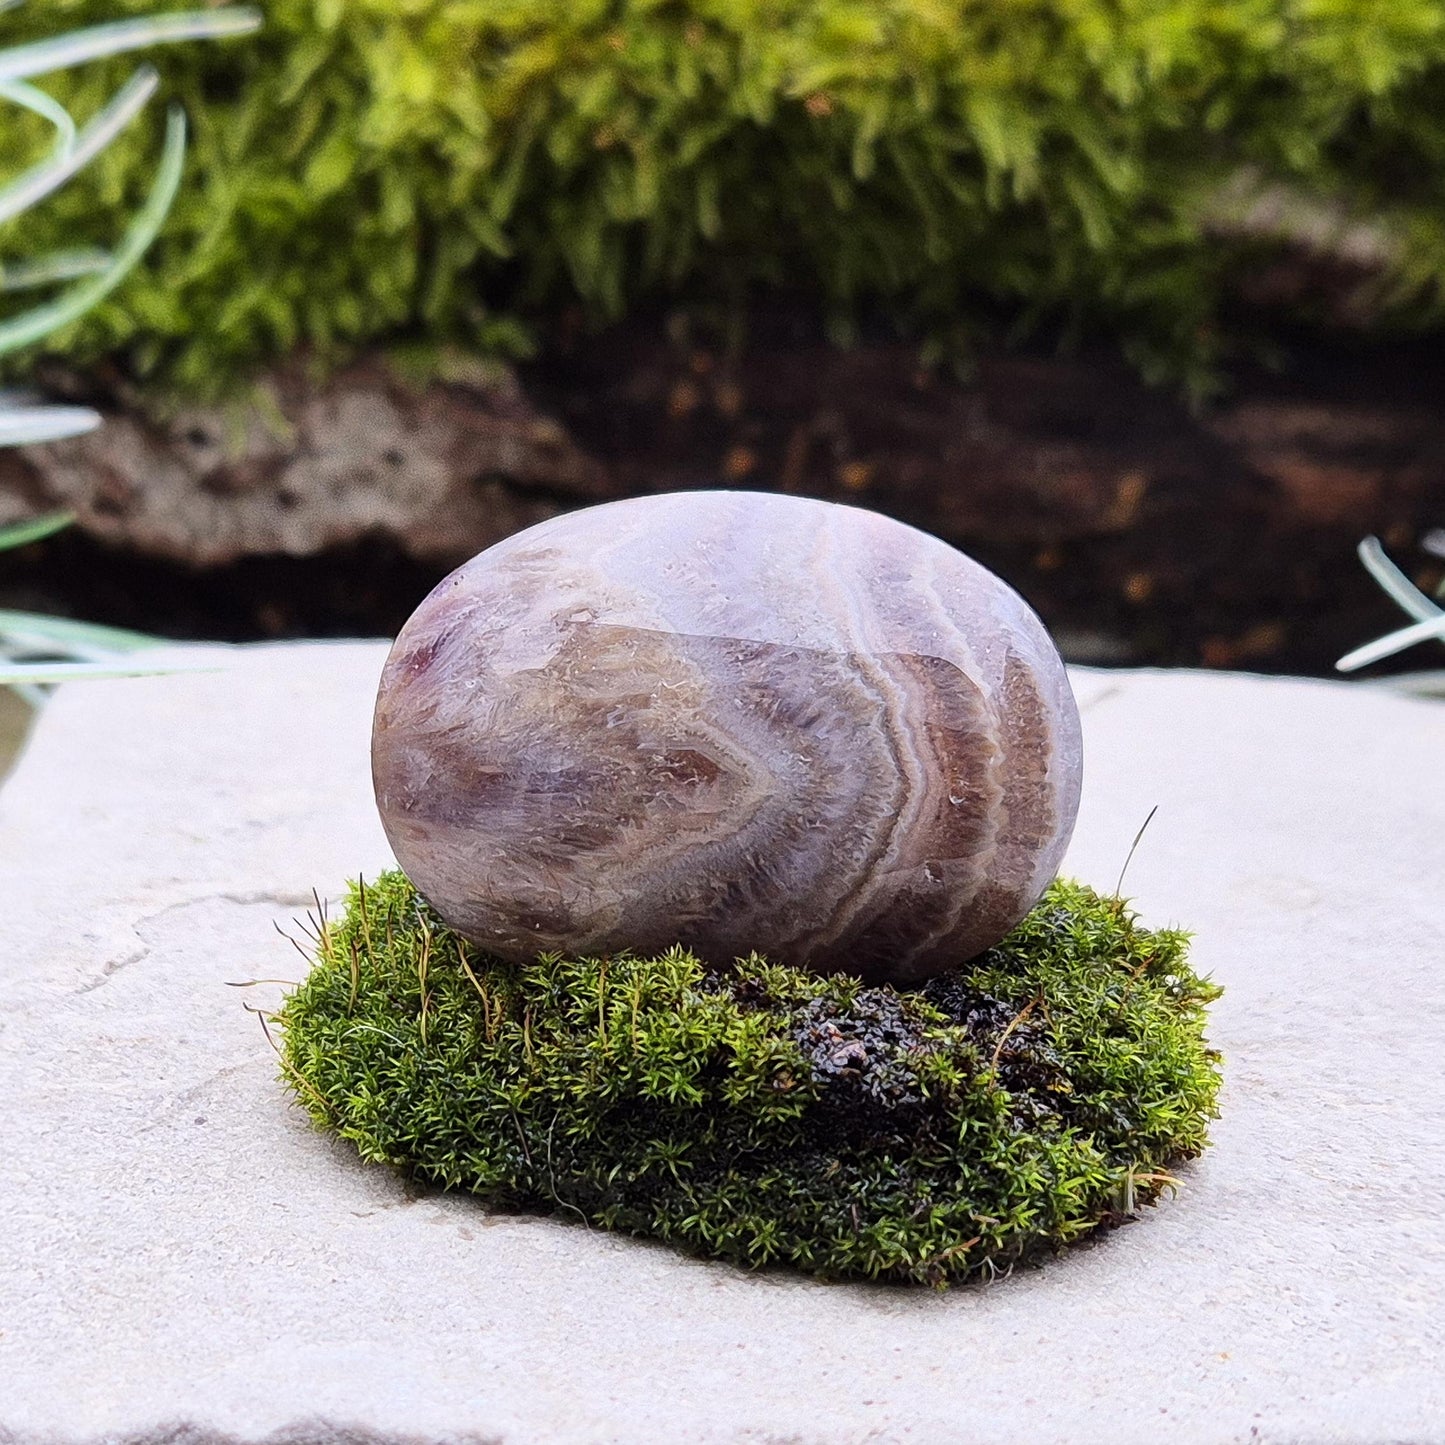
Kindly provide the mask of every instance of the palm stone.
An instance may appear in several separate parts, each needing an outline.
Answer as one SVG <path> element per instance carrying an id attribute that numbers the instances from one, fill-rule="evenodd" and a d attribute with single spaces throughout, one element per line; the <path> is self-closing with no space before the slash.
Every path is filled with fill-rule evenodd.
<path id="1" fill-rule="evenodd" d="M 374 719 L 372 767 L 380 814 L 399 863 L 448 924 L 501 958 L 522 961 L 542 952 L 655 954 L 678 942 L 718 966 L 754 952 L 794 965 L 907 984 L 957 965 L 998 941 L 1031 909 L 1055 874 L 1075 821 L 1081 778 L 1080 722 L 1062 663 L 1040 620 L 1011 588 L 969 558 L 930 535 L 866 510 L 783 495 L 714 491 L 653 496 L 594 507 L 545 521 L 486 550 L 439 583 L 403 628 L 384 667 Z"/>

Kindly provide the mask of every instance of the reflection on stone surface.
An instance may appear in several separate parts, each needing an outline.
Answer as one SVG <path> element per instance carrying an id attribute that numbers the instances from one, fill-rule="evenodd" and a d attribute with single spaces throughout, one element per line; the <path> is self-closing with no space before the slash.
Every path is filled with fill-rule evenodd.
<path id="1" fill-rule="evenodd" d="M 617 502 L 550 520 L 491 548 L 441 582 L 401 631 L 384 671 L 373 730 L 373 769 L 380 812 L 399 862 L 447 920 L 488 949 L 515 960 L 546 950 L 655 953 L 678 941 L 718 964 L 756 950 L 780 961 L 906 983 L 958 963 L 1003 937 L 1053 878 L 1073 825 L 1082 768 L 1078 716 L 1059 657 L 1034 613 L 997 578 L 939 540 L 868 511 L 771 494 L 694 492 Z"/>

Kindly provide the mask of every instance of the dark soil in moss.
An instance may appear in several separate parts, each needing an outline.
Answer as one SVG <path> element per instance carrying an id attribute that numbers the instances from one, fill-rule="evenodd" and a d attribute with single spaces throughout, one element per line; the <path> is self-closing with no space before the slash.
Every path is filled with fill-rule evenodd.
<path id="1" fill-rule="evenodd" d="M 492 960 L 446 928 L 399 872 L 353 889 L 343 917 L 319 928 L 314 971 L 281 1008 L 284 1075 L 317 1123 L 352 1141 L 365 1160 L 397 1166 L 423 1182 L 473 1191 L 496 1206 L 557 1212 L 751 1266 L 784 1263 L 821 1275 L 935 1283 L 998 1272 L 1129 1219 L 1174 1183 L 1167 1170 L 1205 1148 L 1219 1083 L 1218 1057 L 1203 1040 L 1206 1007 L 1219 991 L 1188 968 L 1184 934 L 1141 929 L 1124 907 L 1073 883 L 1057 882 L 1027 920 L 1000 946 L 916 991 L 866 986 L 847 976 L 822 978 L 754 958 L 711 972 L 680 948 L 656 959 L 543 957 L 523 968 Z"/>

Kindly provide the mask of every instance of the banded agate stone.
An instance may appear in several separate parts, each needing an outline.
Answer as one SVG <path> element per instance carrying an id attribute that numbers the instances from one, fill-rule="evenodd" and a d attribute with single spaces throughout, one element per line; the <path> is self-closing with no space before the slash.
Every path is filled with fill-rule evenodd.
<path id="1" fill-rule="evenodd" d="M 663 495 L 607 504 L 546 521 L 487 550 L 442 581 L 405 625 L 385 665 L 374 719 L 373 772 L 380 814 L 399 863 L 449 924 L 502 958 L 521 961 L 543 951 L 655 954 L 678 942 L 718 965 L 757 950 L 779 962 L 907 984 L 962 962 L 1005 936 L 1052 880 L 1073 827 L 1082 774 L 1079 718 L 1061 661 L 1041 623 L 1016 593 L 975 562 L 927 534 L 865 510 L 781 495 L 718 491 Z"/>

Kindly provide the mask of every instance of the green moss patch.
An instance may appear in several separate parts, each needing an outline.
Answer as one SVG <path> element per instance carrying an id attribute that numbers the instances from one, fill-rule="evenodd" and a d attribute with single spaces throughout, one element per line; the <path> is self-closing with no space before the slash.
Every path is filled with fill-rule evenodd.
<path id="1" fill-rule="evenodd" d="M 625 0 L 557 5 L 549 0 L 266 0 L 264 33 L 246 40 L 160 49 L 151 57 L 194 123 L 189 170 L 164 240 L 133 279 L 56 348 L 123 351 L 132 371 L 163 375 L 193 392 L 302 346 L 330 354 L 404 334 L 501 354 L 527 351 L 552 317 L 578 306 L 598 320 L 679 298 L 704 306 L 792 292 L 812 298 L 842 336 L 852 321 L 881 312 L 946 352 L 1044 322 L 1057 331 L 1117 334 L 1141 366 L 1190 374 L 1222 349 L 1230 279 L 1270 273 L 1276 237 L 1324 248 L 1363 218 L 1341 255 L 1385 270 L 1374 302 L 1439 319 L 1445 271 L 1445 18 L 1436 0 L 1298 4 L 1280 0 L 975 0 L 966 6 L 919 0 Z M 10 232 L 7 255 L 36 255 L 114 240 L 155 165 L 158 114 Z M 185 5 L 185 0 L 50 0 L 5 17 L 16 40 Z M 134 62 L 129 57 L 44 81 L 88 117 Z M 46 127 L 16 111 L 0 151 L 17 166 L 51 143 Z M 1322 298 L 1274 280 L 1291 315 L 1309 317 Z"/>
<path id="2" fill-rule="evenodd" d="M 1184 934 L 1142 929 L 1118 902 L 1060 881 L 1009 939 L 968 965 L 912 991 L 811 974 L 753 958 L 713 971 L 679 948 L 653 959 L 541 957 L 523 968 L 493 960 L 444 926 L 400 872 L 352 889 L 343 917 L 320 927 L 314 971 L 281 1007 L 284 1075 L 317 1122 L 353 1142 L 365 1160 L 397 1166 L 425 1182 L 472 1191 L 499 1206 L 554 1211 L 753 1266 L 783 1262 L 814 1273 L 936 1283 L 999 1270 L 1123 1221 L 1174 1183 L 1167 1168 L 1205 1148 L 1219 1083 L 1218 1057 L 1204 1042 L 1205 1007 L 1219 992 L 1187 967 Z"/>

